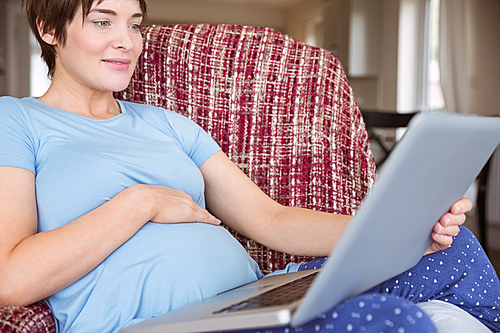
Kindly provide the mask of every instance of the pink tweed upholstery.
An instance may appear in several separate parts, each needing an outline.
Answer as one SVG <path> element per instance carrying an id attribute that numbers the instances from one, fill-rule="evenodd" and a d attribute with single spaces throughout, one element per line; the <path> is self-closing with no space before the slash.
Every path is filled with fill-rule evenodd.
<path id="1" fill-rule="evenodd" d="M 353 214 L 373 184 L 376 173 L 363 120 L 341 65 L 332 53 L 303 44 L 279 32 L 266 28 L 220 25 L 176 25 L 168 26 L 146 27 L 144 31 L 145 40 L 144 51 L 130 86 L 116 97 L 122 99 L 164 107 L 189 117 L 211 134 L 230 158 L 265 192 L 281 204 L 344 214 Z M 284 267 L 288 262 L 308 259 L 275 252 L 241 236 L 236 236 L 265 273 Z"/>
<path id="2" fill-rule="evenodd" d="M 0 332 L 5 333 L 36 333 L 55 332 L 56 328 L 54 319 L 49 308 L 43 300 L 37 303 L 26 307 L 0 307 Z"/>
<path id="3" fill-rule="evenodd" d="M 129 88 L 116 95 L 121 99 L 161 106 L 188 116 L 210 133 L 230 158 L 262 189 L 281 204 L 344 214 L 353 214 L 374 182 L 376 171 L 362 117 L 339 61 L 329 52 L 306 45 L 271 29 L 220 25 L 178 25 L 172 26 L 145 27 L 144 31 L 145 43 L 143 54 Z M 54 320 L 47 305 L 42 301 L 27 307 L 0 307 L 0 332 L 55 332 Z M 308 259 L 270 250 L 250 240 L 234 234 L 266 273 L 284 267 L 288 262 Z"/>

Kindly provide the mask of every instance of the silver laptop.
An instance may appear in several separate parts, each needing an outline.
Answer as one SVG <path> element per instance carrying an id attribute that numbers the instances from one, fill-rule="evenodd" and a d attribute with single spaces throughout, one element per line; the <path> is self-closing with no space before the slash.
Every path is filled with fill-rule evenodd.
<path id="1" fill-rule="evenodd" d="M 500 142 L 500 118 L 494 118 L 436 113 L 421 113 L 413 118 L 406 133 L 386 161 L 371 193 L 366 197 L 356 215 L 321 270 L 308 271 L 271 276 L 156 317 L 122 330 L 123 333 L 168 332 L 195 332 L 266 327 L 290 324 L 294 326 L 302 325 L 341 302 L 362 292 L 412 267 L 419 261 L 431 242 L 431 230 L 440 217 L 448 211 L 452 204 L 460 199 L 473 182 L 488 159 Z M 295 283 L 293 290 L 298 292 L 300 299 L 284 304 L 269 304 L 262 300 L 260 294 L 269 292 L 283 296 L 289 293 L 276 288 L 285 288 L 287 283 Z M 297 291 L 302 279 L 309 280 L 310 286 L 303 291 Z"/>

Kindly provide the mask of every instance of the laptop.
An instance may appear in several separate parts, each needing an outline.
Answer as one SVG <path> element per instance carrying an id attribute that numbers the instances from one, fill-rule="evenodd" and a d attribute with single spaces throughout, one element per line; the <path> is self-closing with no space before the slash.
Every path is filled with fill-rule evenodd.
<path id="1" fill-rule="evenodd" d="M 270 276 L 257 281 L 147 320 L 122 330 L 123 333 L 184 332 L 195 332 L 257 328 L 285 325 L 298 326 L 331 309 L 346 299 L 353 297 L 382 282 L 401 273 L 417 264 L 431 242 L 430 234 L 434 225 L 467 190 L 500 142 L 500 118 L 440 113 L 419 113 L 412 119 L 405 134 L 384 164 L 372 191 L 367 195 L 347 229 L 331 253 L 323 269 Z M 295 285 L 291 288 L 299 293 L 300 299 L 283 304 L 268 304 L 259 299 L 263 293 L 289 295 L 282 289 L 291 283 Z M 310 285 L 300 292 L 299 286 L 305 279 Z"/>

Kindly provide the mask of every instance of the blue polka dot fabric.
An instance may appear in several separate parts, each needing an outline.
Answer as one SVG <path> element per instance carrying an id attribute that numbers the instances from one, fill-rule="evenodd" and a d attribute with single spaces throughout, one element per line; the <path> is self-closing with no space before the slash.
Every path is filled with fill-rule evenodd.
<path id="1" fill-rule="evenodd" d="M 360 295 L 345 302 L 326 313 L 321 314 L 315 319 L 300 327 L 284 327 L 238 331 L 240 333 L 280 333 L 303 332 L 361 332 L 412 333 L 421 332 L 432 333 L 437 331 L 434 325 L 425 312 L 418 307 L 416 303 L 434 300 L 439 300 L 451 303 L 470 313 L 494 332 L 500 332 L 500 282 L 494 269 L 475 236 L 466 227 L 461 227 L 461 231 L 454 239 L 453 245 L 446 250 L 425 256 L 416 266 Z M 326 262 L 326 258 L 318 258 L 301 265 L 300 270 L 319 268 Z"/>

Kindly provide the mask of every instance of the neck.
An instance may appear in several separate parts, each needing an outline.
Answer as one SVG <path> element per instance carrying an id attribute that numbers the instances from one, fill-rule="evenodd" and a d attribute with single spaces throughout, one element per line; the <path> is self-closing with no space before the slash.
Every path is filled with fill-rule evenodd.
<path id="1" fill-rule="evenodd" d="M 112 91 L 98 91 L 87 89 L 80 87 L 77 89 L 71 89 L 71 85 L 65 84 L 58 84 L 58 80 L 54 77 L 52 84 L 44 95 L 39 98 L 39 101 L 56 108 L 81 115 L 89 118 L 98 119 L 107 119 L 115 116 L 121 113 L 119 105 L 114 98 Z"/>

